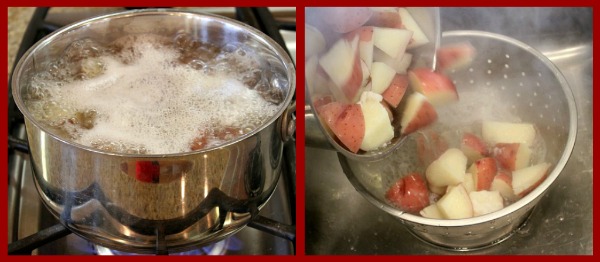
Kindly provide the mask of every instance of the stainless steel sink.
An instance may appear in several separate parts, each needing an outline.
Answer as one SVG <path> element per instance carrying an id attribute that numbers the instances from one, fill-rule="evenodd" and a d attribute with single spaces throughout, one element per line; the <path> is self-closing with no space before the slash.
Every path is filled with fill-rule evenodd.
<path id="1" fill-rule="evenodd" d="M 482 30 L 506 35 L 526 43 L 542 52 L 559 68 L 573 90 L 578 110 L 578 133 L 573 153 L 563 172 L 569 175 L 561 175 L 533 211 L 528 222 L 507 240 L 492 247 L 466 254 L 593 254 L 593 216 L 592 105 L 592 8 L 441 8 L 442 31 L 459 30 Z M 425 243 L 410 234 L 397 219 L 366 201 L 352 186 L 342 171 L 336 152 L 330 150 L 324 140 L 318 141 L 320 130 L 307 118 L 306 175 L 306 254 L 457 254 Z"/>

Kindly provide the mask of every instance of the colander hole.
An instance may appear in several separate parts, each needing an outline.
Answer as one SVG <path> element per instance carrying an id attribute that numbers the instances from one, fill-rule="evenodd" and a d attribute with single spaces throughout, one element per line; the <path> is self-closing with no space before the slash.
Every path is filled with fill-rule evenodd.
<path id="1" fill-rule="evenodd" d="M 514 105 L 511 106 L 512 109 L 516 109 L 516 106 Z"/>
<path id="2" fill-rule="evenodd" d="M 450 69 L 452 70 L 449 72 L 454 73 L 457 71 L 455 69 Z"/>
<path id="3" fill-rule="evenodd" d="M 549 130 L 550 130 L 550 126 L 547 126 L 546 129 Z"/>
<path id="4" fill-rule="evenodd" d="M 548 99 L 551 100 L 552 98 L 552 96 L 550 95 L 548 95 Z"/>
<path id="5" fill-rule="evenodd" d="M 504 79 L 507 79 L 508 77 L 505 73 L 503 76 Z"/>
<path id="6" fill-rule="evenodd" d="M 539 117 L 543 119 L 544 118 L 543 114 L 540 114 Z"/>
<path id="7" fill-rule="evenodd" d="M 488 80 L 486 83 L 487 86 L 490 86 L 491 84 Z"/>
<path id="8" fill-rule="evenodd" d="M 522 77 L 523 76 L 526 76 L 526 73 L 525 72 L 521 72 Z"/>
<path id="9" fill-rule="evenodd" d="M 491 74 L 493 72 L 491 70 L 487 70 L 487 74 Z"/>
<path id="10" fill-rule="evenodd" d="M 475 70 L 473 68 L 469 68 L 469 72 L 473 72 Z"/>
<path id="11" fill-rule="evenodd" d="M 542 76 L 541 72 L 538 72 L 538 77 L 541 77 Z"/>
<path id="12" fill-rule="evenodd" d="M 452 81 L 455 86 L 457 83 L 457 82 L 458 81 L 454 80 Z"/>
<path id="13" fill-rule="evenodd" d="M 487 60 L 488 64 L 491 64 L 493 62 L 491 61 L 493 60 L 489 59 Z"/>
<path id="14" fill-rule="evenodd" d="M 471 78 L 469 81 L 470 84 L 473 84 L 474 82 L 473 78 L 472 80 Z"/>
<path id="15" fill-rule="evenodd" d="M 508 64 L 504 64 L 504 67 L 508 69 L 510 66 Z"/>
<path id="16" fill-rule="evenodd" d="M 533 103 L 531 101 L 529 104 L 530 107 L 533 107 Z"/>
<path id="17" fill-rule="evenodd" d="M 544 108 L 548 109 L 550 107 L 548 106 L 550 105 L 546 104 L 545 103 Z"/>
<path id="18" fill-rule="evenodd" d="M 521 96 L 519 92 L 517 92 L 516 95 L 518 97 L 520 97 Z"/>
<path id="19" fill-rule="evenodd" d="M 519 82 L 519 86 L 521 86 L 522 88 L 523 84 L 522 82 L 521 82 Z"/>
<path id="20" fill-rule="evenodd" d="M 534 92 L 533 95 L 536 96 L 538 95 L 537 92 Z"/>
<path id="21" fill-rule="evenodd" d="M 539 82 L 538 82 L 536 82 L 536 86 L 538 86 L 539 88 L 540 84 Z"/>
<path id="22" fill-rule="evenodd" d="M 553 118 L 553 122 L 556 122 L 556 118 L 554 116 Z"/>
<path id="23" fill-rule="evenodd" d="M 507 59 L 511 57 L 510 56 L 509 54 L 505 54 L 505 56 Z"/>
<path id="24" fill-rule="evenodd" d="M 503 84 L 501 87 L 501 90 L 505 90 L 506 88 Z"/>

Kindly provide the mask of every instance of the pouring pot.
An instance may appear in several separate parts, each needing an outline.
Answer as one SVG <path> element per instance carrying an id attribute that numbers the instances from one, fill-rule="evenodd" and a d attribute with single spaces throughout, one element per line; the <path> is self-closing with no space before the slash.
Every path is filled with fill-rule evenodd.
<path id="1" fill-rule="evenodd" d="M 525 223 L 532 210 L 556 180 L 563 170 L 572 152 L 577 131 L 577 113 L 572 92 L 567 82 L 557 67 L 541 53 L 533 48 L 511 37 L 480 31 L 450 31 L 442 33 L 442 44 L 470 42 L 478 52 L 469 68 L 448 72 L 458 91 L 460 99 L 456 104 L 439 110 L 440 116 L 434 127 L 443 137 L 454 138 L 447 141 L 459 141 L 460 130 L 479 121 L 479 130 L 481 120 L 489 120 L 533 123 L 536 128 L 537 135 L 544 145 L 535 157 L 532 157 L 532 163 L 547 162 L 552 164 L 545 179 L 530 193 L 513 203 L 497 211 L 483 215 L 464 219 L 437 219 L 427 218 L 401 210 L 388 202 L 385 195 L 390 186 L 403 176 L 412 172 L 424 173 L 424 167 L 418 164 L 417 134 L 410 136 L 401 147 L 385 158 L 377 161 L 358 161 L 337 153 L 341 166 L 352 185 L 370 202 L 379 208 L 394 216 L 409 229 L 412 234 L 428 243 L 447 249 L 464 251 L 485 248 L 501 242 L 509 237 L 521 226 Z M 451 148 L 460 146 L 450 144 Z"/>
<path id="2" fill-rule="evenodd" d="M 77 235 L 103 246 L 128 252 L 153 253 L 157 250 L 180 251 L 218 241 L 242 229 L 253 218 L 272 195 L 281 173 L 283 144 L 294 131 L 292 99 L 295 91 L 295 68 L 289 56 L 275 41 L 248 25 L 220 16 L 176 10 L 151 9 L 124 12 L 96 17 L 67 26 L 44 38 L 27 51 L 15 68 L 12 85 L 15 102 L 24 116 L 35 182 L 44 204 L 63 224 Z M 140 154 L 112 153 L 75 143 L 60 136 L 31 115 L 23 100 L 33 76 L 48 69 L 49 63 L 57 58 L 68 45 L 77 40 L 87 38 L 109 42 L 125 35 L 150 33 L 169 36 L 182 32 L 219 46 L 235 44 L 256 52 L 267 82 L 283 94 L 276 113 L 252 131 L 218 146 L 185 153 L 161 154 Z"/>

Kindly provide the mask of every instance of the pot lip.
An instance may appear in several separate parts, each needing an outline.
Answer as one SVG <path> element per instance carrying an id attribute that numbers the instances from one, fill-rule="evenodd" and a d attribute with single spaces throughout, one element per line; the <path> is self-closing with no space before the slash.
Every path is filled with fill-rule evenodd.
<path id="1" fill-rule="evenodd" d="M 427 218 L 401 211 L 387 203 L 381 201 L 364 187 L 360 181 L 353 175 L 348 162 L 349 160 L 340 152 L 337 153 L 339 161 L 344 172 L 356 190 L 372 204 L 386 212 L 402 220 L 411 223 L 427 226 L 446 227 L 450 228 L 459 227 L 472 226 L 495 221 L 502 222 L 502 219 L 509 219 L 509 223 L 518 219 L 512 215 L 523 209 L 529 210 L 540 200 L 542 196 L 554 182 L 561 173 L 568 161 L 573 150 L 577 133 L 577 112 L 574 97 L 571 88 L 563 75 L 557 67 L 544 55 L 532 47 L 516 39 L 503 35 L 484 31 L 468 30 L 451 31 L 443 32 L 442 37 L 459 37 L 463 36 L 474 37 L 483 37 L 493 39 L 500 41 L 507 42 L 531 53 L 543 62 L 553 73 L 561 85 L 563 91 L 566 99 L 569 110 L 569 131 L 567 140 L 561 156 L 544 181 L 528 194 L 510 205 L 505 207 L 498 211 L 484 215 L 465 219 L 435 219 Z M 498 228 L 504 223 L 498 223 L 496 228 Z"/>
<path id="2" fill-rule="evenodd" d="M 267 120 L 259 127 L 254 129 L 253 131 L 214 147 L 198 150 L 178 153 L 156 154 L 137 154 L 119 153 L 104 151 L 88 146 L 73 142 L 56 135 L 30 115 L 21 97 L 18 77 L 12 77 L 11 85 L 13 98 L 17 106 L 27 120 L 47 134 L 56 139 L 67 144 L 89 151 L 107 155 L 152 158 L 161 158 L 171 156 L 183 156 L 204 153 L 225 148 L 231 145 L 255 135 L 267 127 L 271 125 L 282 116 L 291 103 L 295 93 L 296 85 L 296 78 L 295 65 L 291 58 L 283 48 L 271 38 L 259 30 L 251 26 L 236 20 L 220 15 L 199 11 L 185 10 L 173 8 L 150 8 L 146 9 L 129 10 L 101 15 L 92 17 L 72 23 L 61 28 L 44 37 L 27 50 L 19 60 L 16 65 L 12 75 L 19 75 L 25 61 L 36 51 L 47 43 L 52 41 L 58 36 L 77 28 L 83 27 L 91 23 L 116 18 L 136 16 L 157 15 L 182 16 L 191 16 L 217 20 L 222 23 L 230 26 L 234 26 L 244 30 L 256 40 L 260 42 L 273 51 L 279 58 L 286 70 L 288 78 L 288 89 L 286 97 L 278 106 L 278 110 Z"/>

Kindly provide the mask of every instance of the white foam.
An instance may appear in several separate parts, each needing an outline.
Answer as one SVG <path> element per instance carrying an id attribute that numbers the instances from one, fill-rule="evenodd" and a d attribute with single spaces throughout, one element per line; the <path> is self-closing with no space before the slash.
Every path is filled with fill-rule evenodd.
<path id="1" fill-rule="evenodd" d="M 95 141 L 111 141 L 145 146 L 148 153 L 173 153 L 189 151 L 191 141 L 203 130 L 212 130 L 221 127 L 239 127 L 256 126 L 276 112 L 277 106 L 266 101 L 255 91 L 248 88 L 234 75 L 219 72 L 208 74 L 179 63 L 177 59 L 179 54 L 175 51 L 146 42 L 137 42 L 133 45 L 136 60 L 128 60 L 126 64 L 122 63 L 122 57 L 103 56 L 98 59 L 104 63 L 106 70 L 102 75 L 87 80 L 64 83 L 48 89 L 53 99 L 76 112 L 95 110 L 98 114 L 93 128 L 88 130 L 78 129 L 77 142 L 90 146 Z"/>

